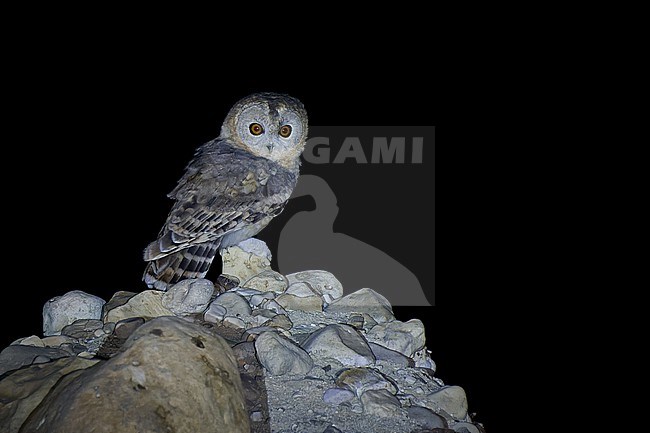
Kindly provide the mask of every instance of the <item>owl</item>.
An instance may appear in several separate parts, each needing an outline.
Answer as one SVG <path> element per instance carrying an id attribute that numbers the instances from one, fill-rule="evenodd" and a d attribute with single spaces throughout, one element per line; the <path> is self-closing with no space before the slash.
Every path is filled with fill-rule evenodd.
<path id="1" fill-rule="evenodd" d="M 276 216 L 282 211 L 292 193 L 299 175 L 300 157 L 306 142 L 308 129 L 306 112 L 301 101 L 287 95 L 271 93 L 257 93 L 244 98 L 233 106 L 224 120 L 219 137 L 199 147 L 174 190 L 167 196 L 175 201 L 157 240 L 148 245 L 144 252 L 144 259 L 147 263 L 143 278 L 148 287 L 163 290 L 183 279 L 204 278 L 217 252 L 256 235 Z"/>

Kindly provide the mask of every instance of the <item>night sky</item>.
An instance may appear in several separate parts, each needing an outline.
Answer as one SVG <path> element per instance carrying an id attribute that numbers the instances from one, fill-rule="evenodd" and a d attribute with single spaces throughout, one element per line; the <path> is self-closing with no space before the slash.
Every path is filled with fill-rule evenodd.
<path id="1" fill-rule="evenodd" d="M 5 248 L 10 250 L 3 269 L 6 278 L 3 290 L 1 340 L 3 348 L 17 338 L 41 333 L 41 307 L 49 298 L 77 289 L 108 299 L 117 290 L 140 291 L 146 289 L 140 279 L 144 268 L 141 251 L 154 239 L 172 205 L 166 194 L 172 190 L 197 146 L 217 136 L 222 120 L 232 104 L 245 95 L 262 90 L 288 93 L 304 101 L 312 125 L 436 125 L 436 153 L 424 148 L 424 164 L 376 167 L 347 164 L 304 165 L 304 173 L 318 173 L 337 190 L 340 212 L 335 229 L 373 245 L 394 256 L 417 275 L 435 307 L 394 307 L 399 320 L 418 318 L 426 324 L 428 346 L 438 366 L 438 375 L 447 383 L 465 387 L 471 410 L 489 427 L 498 403 L 489 396 L 495 373 L 492 366 L 499 364 L 498 335 L 490 308 L 492 281 L 484 281 L 483 255 L 491 252 L 473 235 L 482 233 L 480 214 L 491 209 L 467 204 L 482 194 L 481 186 L 468 183 L 469 173 L 461 160 L 444 160 L 448 149 L 475 163 L 481 152 L 474 126 L 466 121 L 462 100 L 447 106 L 452 89 L 423 70 L 376 76 L 375 71 L 344 68 L 308 64 L 280 79 L 245 78 L 237 73 L 223 74 L 224 65 L 209 65 L 193 58 L 174 59 L 138 53 L 122 57 L 64 55 L 43 49 L 32 61 L 49 67 L 45 69 L 16 65 L 5 95 L 12 107 L 7 124 L 11 139 L 4 165 Z M 271 224 L 260 236 L 275 251 L 280 224 Z M 289 205 L 279 220 L 314 205 L 306 199 Z M 207 277 L 216 278 L 218 262 Z"/>

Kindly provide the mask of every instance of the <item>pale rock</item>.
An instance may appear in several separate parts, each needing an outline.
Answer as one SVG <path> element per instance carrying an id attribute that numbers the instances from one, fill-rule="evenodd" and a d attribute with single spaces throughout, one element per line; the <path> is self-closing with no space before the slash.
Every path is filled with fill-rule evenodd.
<path id="1" fill-rule="evenodd" d="M 321 296 L 318 292 L 311 288 L 310 284 L 303 282 L 298 282 L 291 284 L 284 293 L 300 297 Z"/>
<path id="2" fill-rule="evenodd" d="M 355 394 L 351 391 L 347 389 L 337 388 L 331 388 L 327 389 L 323 395 L 323 401 L 328 404 L 336 406 L 355 398 Z"/>
<path id="3" fill-rule="evenodd" d="M 258 359 L 263 366 L 273 375 L 283 375 L 288 374 L 299 375 L 308 373 L 313 366 L 313 362 L 308 353 L 288 339 L 274 332 L 263 332 L 255 341 L 255 347 Z"/>
<path id="4" fill-rule="evenodd" d="M 261 292 L 267 292 L 282 293 L 288 288 L 288 281 L 284 276 L 273 270 L 266 270 L 257 275 L 254 276 L 241 285 L 242 287 L 257 290 Z"/>
<path id="5" fill-rule="evenodd" d="M 353 315 L 348 318 L 346 323 L 351 326 L 355 327 L 355 328 L 360 330 L 364 328 L 365 320 L 363 316 L 364 315 L 357 314 Z"/>
<path id="6" fill-rule="evenodd" d="M 370 390 L 363 393 L 360 398 L 363 406 L 363 411 L 366 416 L 389 417 L 402 417 L 402 410 L 398 399 L 388 391 L 384 389 L 378 390 Z"/>
<path id="7" fill-rule="evenodd" d="M 246 329 L 247 325 L 245 321 L 238 317 L 228 316 L 223 319 L 223 325 L 231 328 L 238 329 Z"/>
<path id="8" fill-rule="evenodd" d="M 43 344 L 47 347 L 58 347 L 64 344 L 72 344 L 76 342 L 75 339 L 66 335 L 61 335 L 55 336 L 46 337 L 42 339 Z"/>
<path id="9" fill-rule="evenodd" d="M 249 328 L 242 334 L 242 339 L 247 342 L 251 342 L 256 340 L 260 335 L 266 332 L 275 332 L 277 329 L 269 326 L 261 326 L 257 327 Z"/>
<path id="10" fill-rule="evenodd" d="M 163 306 L 178 316 L 187 316 L 193 314 L 204 312 L 207 308 L 215 289 L 214 285 L 211 280 L 203 279 L 185 279 L 173 285 L 163 294 L 162 301 Z"/>
<path id="11" fill-rule="evenodd" d="M 37 335 L 32 335 L 32 336 L 21 339 L 19 344 L 21 345 L 39 347 L 44 347 L 46 346 L 40 337 L 36 336 Z"/>
<path id="12" fill-rule="evenodd" d="M 326 303 L 330 303 L 343 296 L 343 289 L 342 284 L 338 281 L 334 275 L 329 272 L 322 270 L 307 270 L 287 275 L 287 278 L 289 285 L 299 282 L 303 282 L 308 284 L 323 298 Z"/>
<path id="13" fill-rule="evenodd" d="M 84 371 L 72 379 L 63 378 L 55 388 L 51 390 L 22 426 L 22 430 L 33 433 L 94 432 L 99 433 L 137 431 L 163 432 L 168 431 L 204 433 L 218 431 L 233 433 L 250 433 L 249 417 L 245 405 L 240 377 L 234 355 L 226 341 L 200 326 L 177 317 L 160 317 L 145 323 L 127 340 L 118 354 L 106 361 Z"/>
<path id="14" fill-rule="evenodd" d="M 102 317 L 102 321 L 106 322 L 106 316 L 109 311 L 117 307 L 125 304 L 133 297 L 138 294 L 134 292 L 124 291 L 117 291 L 103 307 Z"/>
<path id="15" fill-rule="evenodd" d="M 348 389 L 360 397 L 364 392 L 371 390 L 378 390 L 385 389 L 393 395 L 397 393 L 398 389 L 395 383 L 385 375 L 373 368 L 351 368 L 346 369 L 339 373 L 335 381 L 337 387 Z"/>
<path id="16" fill-rule="evenodd" d="M 395 321 L 384 323 L 380 323 L 372 328 L 366 335 L 368 341 L 373 342 L 403 354 L 409 357 L 413 357 L 414 353 L 423 348 L 425 344 L 425 327 L 419 319 L 412 319 L 407 322 Z"/>
<path id="17" fill-rule="evenodd" d="M 270 310 L 276 313 L 277 314 L 287 314 L 287 311 L 274 299 L 267 299 L 260 304 L 260 308 Z"/>
<path id="18" fill-rule="evenodd" d="M 379 360 L 389 362 L 404 367 L 414 367 L 415 365 L 414 361 L 401 353 L 387 348 L 378 344 L 371 342 L 368 343 L 376 359 Z"/>
<path id="19" fill-rule="evenodd" d="M 271 292 L 267 292 L 263 294 L 258 294 L 251 296 L 249 302 L 252 306 L 256 307 L 260 307 L 262 303 L 266 300 L 273 299 L 275 298 L 275 293 Z"/>
<path id="20" fill-rule="evenodd" d="M 279 314 L 274 311 L 270 310 L 261 308 L 263 309 L 256 309 L 252 311 L 252 316 L 256 318 L 256 319 L 259 323 L 263 323 L 273 318 Z"/>
<path id="21" fill-rule="evenodd" d="M 253 252 L 245 251 L 240 245 L 229 247 L 221 251 L 222 261 L 222 274 L 229 278 L 234 277 L 240 284 L 249 280 L 254 276 L 259 274 L 264 271 L 271 270 L 270 264 L 270 260 L 266 254 L 267 253 L 255 248 L 249 249 Z M 244 247 L 252 246 L 247 243 Z M 262 241 L 254 240 L 263 243 Z"/>
<path id="22" fill-rule="evenodd" d="M 267 293 L 271 293 L 273 298 L 274 295 L 276 295 L 272 292 L 263 292 L 259 290 L 255 289 L 248 288 L 242 287 L 235 287 L 230 290 L 227 291 L 229 292 L 233 292 L 238 294 L 242 296 L 248 300 L 253 296 L 257 295 L 261 295 Z"/>
<path id="23" fill-rule="evenodd" d="M 263 326 L 267 326 L 289 330 L 292 328 L 293 324 L 286 314 L 279 314 L 263 323 Z"/>
<path id="24" fill-rule="evenodd" d="M 435 372 L 436 368 L 435 362 L 431 359 L 430 355 L 431 351 L 430 352 L 425 346 L 422 350 L 416 351 L 412 358 L 415 362 L 415 367 L 429 369 Z"/>
<path id="25" fill-rule="evenodd" d="M 145 290 L 129 299 L 125 304 L 118 306 L 107 312 L 105 322 L 112 322 L 116 323 L 122 320 L 135 317 L 141 317 L 147 319 L 165 316 L 173 316 L 173 312 L 166 308 L 162 304 L 162 297 L 166 293 L 158 290 Z"/>
<path id="26" fill-rule="evenodd" d="M 447 414 L 454 419 L 462 420 L 466 417 L 468 408 L 466 395 L 464 389 L 458 386 L 447 386 L 425 396 L 416 402 L 417 404 L 429 408 L 435 412 L 443 415 Z"/>
<path id="27" fill-rule="evenodd" d="M 300 297 L 290 294 L 282 294 L 276 297 L 276 301 L 287 311 L 322 311 L 323 307 L 323 299 L 319 296 Z"/>
<path id="28" fill-rule="evenodd" d="M 240 295 L 232 292 L 226 292 L 221 294 L 213 301 L 211 305 L 218 305 L 223 307 L 227 310 L 225 316 L 238 317 L 248 317 L 251 313 L 251 308 L 247 300 Z"/>
<path id="29" fill-rule="evenodd" d="M 264 258 L 270 262 L 272 259 L 272 255 L 270 250 L 264 241 L 254 238 L 250 238 L 237 244 L 237 248 L 238 247 L 245 252 L 256 256 Z"/>
<path id="30" fill-rule="evenodd" d="M 363 325 L 362 329 L 366 332 L 367 332 L 379 323 L 370 315 L 366 313 L 362 313 L 361 315 L 363 318 Z"/>
<path id="31" fill-rule="evenodd" d="M 371 289 L 365 288 L 349 294 L 344 297 L 329 304 L 326 309 L 327 312 L 354 313 L 365 313 L 372 317 L 378 323 L 382 323 L 391 321 L 395 319 L 390 303 L 385 297 Z"/>
<path id="32" fill-rule="evenodd" d="M 223 306 L 212 302 L 204 314 L 204 321 L 212 323 L 218 323 L 223 320 L 227 313 L 227 309 Z"/>
<path id="33" fill-rule="evenodd" d="M 106 304 L 104 300 L 96 296 L 80 291 L 76 290 L 67 293 L 61 296 L 55 297 L 46 302 L 43 308 L 43 332 L 44 336 L 59 335 L 62 328 L 80 319 L 101 319 L 103 305 Z"/>
<path id="34" fill-rule="evenodd" d="M 337 324 L 332 324 L 314 332 L 303 342 L 302 346 L 312 357 L 325 358 L 332 358 L 347 366 L 365 366 L 375 362 L 375 358 L 364 337 L 355 329 L 347 325 Z"/>

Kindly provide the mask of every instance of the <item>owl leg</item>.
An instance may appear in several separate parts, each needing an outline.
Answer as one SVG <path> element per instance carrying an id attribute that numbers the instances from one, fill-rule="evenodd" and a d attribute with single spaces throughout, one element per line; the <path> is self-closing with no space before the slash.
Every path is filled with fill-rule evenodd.
<path id="1" fill-rule="evenodd" d="M 170 286 L 184 279 L 189 279 L 202 278 L 206 275 L 219 247 L 219 240 L 215 241 L 207 242 L 195 245 L 149 262 L 146 268 L 143 276 L 143 280 L 149 288 L 152 288 L 165 291 Z"/>

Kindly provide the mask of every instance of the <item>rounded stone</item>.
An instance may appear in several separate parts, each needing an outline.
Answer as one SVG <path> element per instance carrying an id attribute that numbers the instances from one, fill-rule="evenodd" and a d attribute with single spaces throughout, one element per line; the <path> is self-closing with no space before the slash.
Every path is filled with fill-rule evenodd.
<path id="1" fill-rule="evenodd" d="M 101 319 L 103 305 L 106 304 L 104 300 L 96 296 L 80 291 L 76 290 L 57 297 L 53 298 L 46 302 L 43 308 L 43 332 L 44 336 L 59 335 L 64 326 L 71 324 L 80 319 Z"/>

